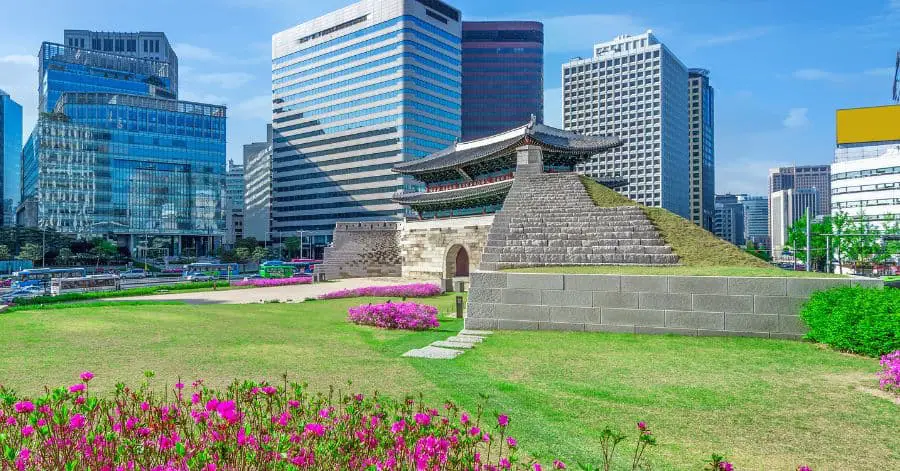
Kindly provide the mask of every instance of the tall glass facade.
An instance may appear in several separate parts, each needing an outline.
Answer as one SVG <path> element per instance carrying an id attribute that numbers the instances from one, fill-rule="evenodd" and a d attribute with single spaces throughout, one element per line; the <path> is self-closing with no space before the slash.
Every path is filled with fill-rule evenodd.
<path id="1" fill-rule="evenodd" d="M 690 128 L 690 159 L 691 171 L 690 175 L 691 221 L 708 230 L 712 230 L 715 217 L 719 210 L 715 205 L 714 146 L 714 91 L 709 81 L 709 71 L 693 67 L 689 72 Z"/>
<path id="2" fill-rule="evenodd" d="M 0 170 L 0 196 L 2 196 L 2 207 L 0 207 L 0 220 L 4 226 L 14 225 L 15 220 L 15 209 L 18 205 L 20 197 L 20 155 L 22 148 L 22 134 L 23 130 L 22 113 L 22 107 L 5 92 L 0 89 L 0 162 L 2 166 Z"/>
<path id="3" fill-rule="evenodd" d="M 543 122 L 543 24 L 538 22 L 462 22 L 462 140 L 467 141 L 496 134 L 527 123 L 533 113 L 539 122 Z"/>

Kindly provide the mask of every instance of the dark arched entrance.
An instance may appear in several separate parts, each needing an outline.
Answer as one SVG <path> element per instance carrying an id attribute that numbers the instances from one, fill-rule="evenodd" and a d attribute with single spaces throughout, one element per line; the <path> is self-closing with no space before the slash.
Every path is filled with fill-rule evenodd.
<path id="1" fill-rule="evenodd" d="M 460 248 L 456 255 L 455 266 L 455 272 L 454 276 L 459 277 L 469 277 L 469 257 L 467 252 L 464 247 L 460 247 Z"/>

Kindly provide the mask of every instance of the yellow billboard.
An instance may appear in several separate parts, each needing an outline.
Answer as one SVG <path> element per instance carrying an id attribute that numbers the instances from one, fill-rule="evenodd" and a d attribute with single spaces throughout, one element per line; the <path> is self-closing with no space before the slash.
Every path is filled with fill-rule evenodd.
<path id="1" fill-rule="evenodd" d="M 886 106 L 836 110 L 836 128 L 837 144 L 848 144 L 887 141 L 900 141 L 900 105 L 890 105 Z"/>

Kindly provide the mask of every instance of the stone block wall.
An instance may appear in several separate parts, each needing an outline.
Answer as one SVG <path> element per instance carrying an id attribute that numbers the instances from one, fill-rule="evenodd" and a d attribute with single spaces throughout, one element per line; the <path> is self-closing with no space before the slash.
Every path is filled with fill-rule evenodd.
<path id="1" fill-rule="evenodd" d="M 403 224 L 400 234 L 400 252 L 403 260 L 402 273 L 403 277 L 444 279 L 452 277 L 454 267 L 456 252 L 453 248 L 464 247 L 468 253 L 470 271 L 476 270 L 481 262 L 481 258 L 493 220 L 493 215 L 419 221 L 410 220 Z"/>
<path id="2" fill-rule="evenodd" d="M 377 222 L 349 223 L 337 223 L 334 233 L 333 245 L 325 249 L 323 264 L 316 270 L 329 279 L 368 277 L 401 277 L 401 259 L 399 245 L 399 222 L 379 221 Z"/>
<path id="3" fill-rule="evenodd" d="M 800 339 L 807 329 L 799 317 L 800 308 L 813 292 L 841 286 L 859 285 L 877 288 L 883 287 L 883 282 L 875 279 L 825 278 L 782 278 L 639 275 L 588 275 L 472 272 L 466 329 L 603 331 L 616 332 L 718 336 L 745 336 L 788 339 Z"/>

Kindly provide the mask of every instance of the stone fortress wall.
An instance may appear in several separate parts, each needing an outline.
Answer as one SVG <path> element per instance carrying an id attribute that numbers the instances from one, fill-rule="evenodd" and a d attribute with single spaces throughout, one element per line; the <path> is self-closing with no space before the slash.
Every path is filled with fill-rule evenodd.
<path id="1" fill-rule="evenodd" d="M 400 223 L 392 221 L 377 221 L 375 222 L 349 223 L 336 223 L 332 247 L 325 247 L 323 264 L 317 270 L 329 280 L 344 278 L 373 277 L 401 277 L 401 259 L 398 241 Z"/>
<path id="2" fill-rule="evenodd" d="M 875 279 L 630 275 L 597 275 L 472 272 L 466 329 L 599 331 L 704 336 L 745 336 L 786 339 L 800 339 L 807 331 L 799 316 L 800 308 L 813 292 L 843 286 L 883 287 L 883 281 Z"/>
<path id="3" fill-rule="evenodd" d="M 403 261 L 402 272 L 403 277 L 442 279 L 452 278 L 456 270 L 456 257 L 460 249 L 464 249 L 468 255 L 470 270 L 475 271 L 481 264 L 481 258 L 493 220 L 492 215 L 420 221 L 411 220 L 402 225 L 400 236 L 400 250 Z"/>

